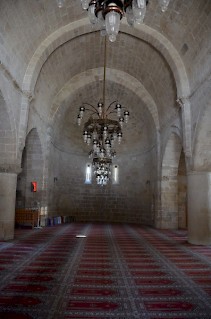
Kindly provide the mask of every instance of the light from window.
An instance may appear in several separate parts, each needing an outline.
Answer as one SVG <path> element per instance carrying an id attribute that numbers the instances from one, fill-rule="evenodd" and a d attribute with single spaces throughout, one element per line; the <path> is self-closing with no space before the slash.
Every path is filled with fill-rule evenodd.
<path id="1" fill-rule="evenodd" d="M 91 184 L 92 178 L 92 172 L 91 165 L 89 162 L 86 166 L 86 173 L 85 184 Z"/>
<path id="2" fill-rule="evenodd" d="M 119 169 L 118 165 L 113 165 L 112 180 L 113 184 L 118 184 L 119 182 Z"/>

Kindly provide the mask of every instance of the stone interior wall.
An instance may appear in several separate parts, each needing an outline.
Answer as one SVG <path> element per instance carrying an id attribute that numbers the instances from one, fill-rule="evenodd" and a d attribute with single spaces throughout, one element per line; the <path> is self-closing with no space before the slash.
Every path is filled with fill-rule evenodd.
<path id="1" fill-rule="evenodd" d="M 76 155 L 61 151 L 52 146 L 51 154 L 53 154 L 49 172 L 49 196 L 48 215 L 60 215 L 75 216 L 77 221 L 91 221 L 114 222 L 125 222 L 151 224 L 153 223 L 153 216 L 150 210 L 153 190 L 153 186 L 150 180 L 154 180 L 152 167 L 153 165 L 154 150 L 145 154 L 133 156 L 122 156 L 114 162 L 119 166 L 119 185 L 114 185 L 110 184 L 105 186 L 98 186 L 94 180 L 88 185 L 84 183 L 85 177 L 85 167 L 89 160 L 86 156 Z"/>
<path id="2" fill-rule="evenodd" d="M 183 175 L 179 175 L 178 178 L 178 228 L 184 229 L 187 228 L 187 176 Z"/>
<path id="3" fill-rule="evenodd" d="M 43 162 L 41 145 L 36 129 L 30 131 L 27 137 L 25 149 L 22 156 L 22 172 L 18 175 L 17 180 L 16 203 L 16 208 L 37 208 L 42 201 L 42 195 L 43 189 L 42 191 L 43 175 Z M 31 182 L 36 180 L 37 184 L 37 192 L 31 192 Z"/>
<path id="4" fill-rule="evenodd" d="M 14 132 L 12 132 L 10 122 L 9 116 L 7 111 L 6 104 L 0 90 L 0 117 L 1 121 L 0 132 L 0 164 L 8 164 L 9 161 L 13 163 L 14 161 L 15 145 L 14 136 Z"/>
<path id="5" fill-rule="evenodd" d="M 169 138 L 165 151 L 162 164 L 162 169 L 161 192 L 162 214 L 162 228 L 167 228 L 178 229 L 178 171 L 179 161 L 181 153 L 181 142 L 179 138 L 176 134 L 172 133 Z"/>
<path id="6" fill-rule="evenodd" d="M 211 171 L 211 155 L 210 157 L 211 137 L 210 129 L 211 121 L 211 93 L 210 86 L 211 74 L 210 77 L 205 81 L 201 87 L 199 87 L 192 98 L 192 104 L 194 107 L 192 114 L 193 120 L 193 153 L 194 157 L 193 162 L 193 169 L 201 171 Z"/>
<path id="7" fill-rule="evenodd" d="M 15 207 L 15 194 L 14 189 L 16 189 L 17 176 L 13 173 L 0 173 L 0 240 L 8 240 L 13 239 L 14 235 Z"/>
<path id="8" fill-rule="evenodd" d="M 187 227 L 187 176 L 186 171 L 185 156 L 183 151 L 182 150 L 181 154 L 179 166 L 178 171 L 178 227 L 182 229 L 188 228 Z"/>

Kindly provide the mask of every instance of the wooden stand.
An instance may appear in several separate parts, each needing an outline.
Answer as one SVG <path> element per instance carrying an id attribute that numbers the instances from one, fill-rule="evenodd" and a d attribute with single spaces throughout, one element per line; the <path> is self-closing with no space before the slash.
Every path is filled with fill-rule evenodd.
<path id="1" fill-rule="evenodd" d="M 39 214 L 40 214 L 39 210 L 25 209 L 19 209 L 17 210 L 16 211 L 15 218 L 15 222 L 17 226 L 31 226 L 32 228 L 40 226 L 38 224 L 39 218 Z"/>

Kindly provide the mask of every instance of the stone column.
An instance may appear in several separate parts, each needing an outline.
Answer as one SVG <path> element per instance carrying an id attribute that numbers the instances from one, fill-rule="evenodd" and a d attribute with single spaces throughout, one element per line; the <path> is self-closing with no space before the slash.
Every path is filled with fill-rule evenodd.
<path id="1" fill-rule="evenodd" d="M 188 239 L 189 243 L 199 245 L 211 245 L 211 172 L 195 172 L 197 171 L 188 173 Z"/>
<path id="2" fill-rule="evenodd" d="M 154 224 L 155 228 L 159 229 L 161 228 L 162 216 L 161 196 L 161 180 L 162 176 L 161 167 L 161 141 L 160 132 L 157 131 L 157 156 L 156 160 L 157 168 L 157 175 L 155 179 L 155 196 L 154 219 Z"/>
<path id="3" fill-rule="evenodd" d="M 17 172 L 13 170 L 1 169 L 0 170 L 0 240 L 9 240 L 14 238 L 15 213 L 16 192 L 17 176 Z"/>
<path id="4" fill-rule="evenodd" d="M 192 155 L 192 140 L 191 117 L 191 106 L 190 99 L 187 97 L 180 97 L 182 98 L 178 98 L 177 101 L 178 102 L 180 107 L 181 107 L 182 113 L 182 118 L 183 136 L 183 146 L 186 157 L 191 157 Z"/>

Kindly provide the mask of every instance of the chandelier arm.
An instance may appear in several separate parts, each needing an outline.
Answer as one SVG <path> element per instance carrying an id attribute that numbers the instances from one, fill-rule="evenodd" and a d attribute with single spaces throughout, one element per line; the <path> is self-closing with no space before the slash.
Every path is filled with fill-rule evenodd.
<path id="1" fill-rule="evenodd" d="M 112 111 L 110 111 L 107 115 L 111 114 L 112 113 L 116 113 L 116 111 L 114 110 Z M 126 109 L 126 107 L 122 106 L 122 109 Z M 108 109 L 107 108 L 107 110 L 108 110 Z"/>
<path id="2" fill-rule="evenodd" d="M 90 115 L 97 114 L 98 116 L 100 115 L 96 112 L 98 111 L 89 110 L 91 109 L 85 109 L 90 112 Z"/>
<path id="3" fill-rule="evenodd" d="M 119 102 L 116 100 L 112 102 L 111 102 L 107 108 L 106 111 L 106 113 L 113 104 Z M 108 114 L 110 114 L 109 112 Z"/>
<path id="4" fill-rule="evenodd" d="M 93 108 L 96 112 L 98 115 L 98 110 L 92 105 L 86 102 L 82 104 L 84 105 L 88 105 Z M 90 109 L 85 109 L 88 110 Z"/>
<path id="5" fill-rule="evenodd" d="M 116 113 L 115 109 L 114 111 L 110 111 L 107 115 L 114 113 Z"/>

